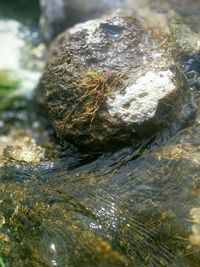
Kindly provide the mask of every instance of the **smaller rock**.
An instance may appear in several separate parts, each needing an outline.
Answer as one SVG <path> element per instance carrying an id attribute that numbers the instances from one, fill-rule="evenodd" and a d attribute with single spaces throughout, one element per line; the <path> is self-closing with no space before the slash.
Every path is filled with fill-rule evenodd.
<path id="1" fill-rule="evenodd" d="M 181 53 L 184 55 L 195 55 L 200 54 L 200 34 L 195 33 L 191 30 L 189 26 L 185 25 L 181 22 L 176 22 L 176 23 L 171 25 L 171 31 L 173 36 L 175 48 L 176 48 L 181 55 Z"/>
<path id="2" fill-rule="evenodd" d="M 34 164 L 39 163 L 44 157 L 45 149 L 37 145 L 36 145 L 35 141 L 31 136 L 26 134 L 27 133 L 12 133 L 11 131 L 10 135 L 6 136 L 0 136 L 0 157 L 2 161 L 0 165 L 0 166 L 4 165 L 4 159 L 6 162 L 6 158 L 12 158 L 18 161 L 23 161 Z"/>

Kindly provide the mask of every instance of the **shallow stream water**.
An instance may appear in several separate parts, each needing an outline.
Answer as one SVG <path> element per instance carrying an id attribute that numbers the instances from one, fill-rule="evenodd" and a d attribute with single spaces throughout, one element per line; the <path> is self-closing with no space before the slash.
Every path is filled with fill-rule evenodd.
<path id="1" fill-rule="evenodd" d="M 15 60 L 7 58 L 7 62 L 12 62 L 9 68 L 17 70 L 20 81 L 14 89 L 1 95 L 0 117 L 0 267 L 51 267 L 55 266 L 64 267 L 107 267 L 114 266 L 148 267 L 167 266 L 182 267 L 186 266 L 196 267 L 200 266 L 200 115 L 198 109 L 195 116 L 180 129 L 176 129 L 176 124 L 172 129 L 164 131 L 143 143 L 139 144 L 137 149 L 133 149 L 131 146 L 114 151 L 105 153 L 101 152 L 97 153 L 80 150 L 70 143 L 64 143 L 57 138 L 40 106 L 36 104 L 32 92 L 42 70 L 42 63 L 29 58 L 30 52 L 28 48 L 24 66 L 18 65 L 22 58 L 22 54 Z M 199 97 L 200 81 L 200 55 L 186 56 L 180 56 L 182 69 L 190 82 L 190 88 L 197 106 Z M 15 32 L 11 33 L 13 44 L 22 45 L 22 41 L 33 44 L 31 51 L 38 47 L 37 36 L 37 31 L 30 27 L 25 38 L 16 38 Z M 193 22 L 190 9 L 188 9 L 187 23 Z M 5 18 L 1 18 L 0 25 L 5 24 Z M 5 34 L 0 31 L 0 38 Z M 30 69 L 24 74 L 23 69 Z M 184 3 L 185 9 L 189 3 Z M 30 65 L 31 60 L 36 63 Z"/>

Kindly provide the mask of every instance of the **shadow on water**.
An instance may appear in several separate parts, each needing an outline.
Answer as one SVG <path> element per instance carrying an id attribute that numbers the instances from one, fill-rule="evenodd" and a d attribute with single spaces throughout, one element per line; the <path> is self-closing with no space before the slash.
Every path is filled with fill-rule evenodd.
<path id="1" fill-rule="evenodd" d="M 200 262 L 200 156 L 200 126 L 198 119 L 177 133 L 176 125 L 169 131 L 164 131 L 158 136 L 139 145 L 136 151 L 129 147 L 106 153 L 91 153 L 80 151 L 72 145 L 59 143 L 47 120 L 42 115 L 37 113 L 36 105 L 29 99 L 20 97 L 9 104 L 6 110 L 0 111 L 0 136 L 13 141 L 0 152 L 0 256 L 7 266 L 16 267 L 108 267 L 125 266 L 136 267 L 140 266 L 155 267 L 163 266 L 170 267 L 198 267 Z M 24 148 L 26 156 L 30 154 L 31 159 L 29 163 L 21 157 L 20 142 L 16 145 L 12 133 L 13 129 L 21 135 L 31 135 L 37 144 L 30 143 Z M 199 58 L 189 59 L 184 60 L 183 68 L 189 79 L 191 71 L 195 71 L 195 81 L 199 76 Z M 40 161 L 32 157 L 32 150 L 37 152 L 38 146 L 45 148 L 45 152 Z M 194 77 L 191 78 L 191 85 L 195 91 L 195 97 L 198 98 L 198 84 L 194 86 Z"/>

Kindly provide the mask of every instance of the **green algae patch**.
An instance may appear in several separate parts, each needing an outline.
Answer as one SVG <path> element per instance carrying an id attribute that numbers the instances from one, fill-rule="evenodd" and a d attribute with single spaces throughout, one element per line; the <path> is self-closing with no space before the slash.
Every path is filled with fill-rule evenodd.
<path id="1" fill-rule="evenodd" d="M 0 258 L 0 265 L 1 267 L 5 267 L 5 265 L 1 257 Z"/>
<path id="2" fill-rule="evenodd" d="M 16 90 L 19 86 L 21 82 L 20 78 L 18 76 L 15 72 L 8 70 L 0 70 L 0 97 L 2 97 L 10 93 L 11 91 Z"/>
<path id="3" fill-rule="evenodd" d="M 15 72 L 10 70 L 0 70 L 0 99 L 1 103 L 0 106 L 0 110 L 5 110 L 10 104 L 12 100 L 13 98 L 14 100 L 17 95 L 17 93 L 21 83 L 21 80 Z"/>

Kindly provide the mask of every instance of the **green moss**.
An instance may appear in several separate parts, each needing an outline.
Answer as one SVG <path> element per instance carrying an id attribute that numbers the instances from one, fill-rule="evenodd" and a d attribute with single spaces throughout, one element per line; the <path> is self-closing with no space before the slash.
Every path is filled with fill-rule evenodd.
<path id="1" fill-rule="evenodd" d="M 74 84 L 76 89 L 74 92 L 74 95 L 77 96 L 73 106 L 67 114 L 65 114 L 65 125 L 69 121 L 71 123 L 78 124 L 86 122 L 89 122 L 91 125 L 98 111 L 102 107 L 104 103 L 106 98 L 111 95 L 114 89 L 115 88 L 120 86 L 122 77 L 125 75 L 119 72 L 109 71 L 105 71 L 92 69 L 82 74 L 80 79 Z"/>

